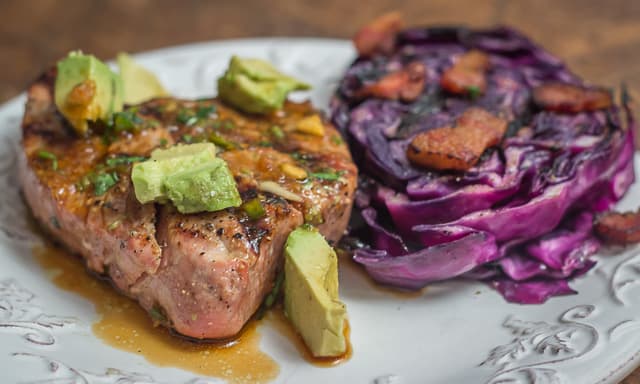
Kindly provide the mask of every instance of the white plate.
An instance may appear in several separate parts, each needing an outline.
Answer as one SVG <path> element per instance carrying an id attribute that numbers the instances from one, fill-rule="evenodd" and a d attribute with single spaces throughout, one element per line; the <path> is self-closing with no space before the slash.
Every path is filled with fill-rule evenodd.
<path id="1" fill-rule="evenodd" d="M 640 252 L 636 247 L 606 252 L 592 271 L 572 283 L 579 295 L 553 298 L 543 305 L 524 306 L 506 303 L 495 291 L 480 283 L 451 282 L 430 286 L 421 297 L 405 298 L 372 288 L 368 279 L 356 268 L 341 268 L 340 293 L 348 308 L 354 354 L 348 362 L 333 368 L 321 368 L 308 364 L 286 338 L 267 324 L 260 325 L 261 347 L 280 364 L 279 383 L 569 383 L 589 384 L 617 382 L 640 363 L 640 291 L 636 285 L 640 280 Z M 178 369 L 154 367 L 142 357 L 109 347 L 93 336 L 90 327 L 96 316 L 92 305 L 75 295 L 56 288 L 31 256 L 31 246 L 41 240 L 29 230 L 26 209 L 19 195 L 13 158 L 19 141 L 19 122 L 23 111 L 24 95 L 0 107 L 0 370 L 0 383 L 198 383 L 221 382 Z M 215 94 L 215 80 L 222 72 L 232 54 L 268 59 L 282 70 L 310 82 L 314 87 L 310 97 L 317 106 L 325 107 L 337 80 L 353 58 L 351 44 L 345 41 L 316 39 L 256 39 L 196 44 L 138 55 L 140 62 L 155 72 L 174 94 L 181 97 L 199 97 Z M 640 200 L 640 186 L 635 185 L 619 207 L 631 210 Z"/>

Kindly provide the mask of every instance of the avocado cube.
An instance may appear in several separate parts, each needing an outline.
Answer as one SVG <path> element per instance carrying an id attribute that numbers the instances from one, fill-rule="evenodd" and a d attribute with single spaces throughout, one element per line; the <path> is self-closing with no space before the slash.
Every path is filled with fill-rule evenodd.
<path id="1" fill-rule="evenodd" d="M 292 91 L 310 89 L 309 85 L 279 72 L 267 62 L 257 59 L 242 59 L 232 56 L 229 67 L 223 76 L 218 79 L 218 93 L 220 98 L 227 103 L 243 111 L 252 113 L 261 114 L 269 113 L 281 108 L 288 94 Z"/>
<path id="2" fill-rule="evenodd" d="M 151 159 L 143 162 L 137 163 L 133 166 L 131 177 L 134 186 L 134 190 L 137 200 L 142 203 L 159 202 L 166 202 L 168 197 L 164 183 L 167 177 L 173 174 L 186 170 L 192 169 L 215 159 L 215 145 L 210 143 L 198 143 L 187 145 L 179 145 L 166 149 L 156 149 L 151 154 Z"/>
<path id="3" fill-rule="evenodd" d="M 317 230 L 309 226 L 302 226 L 293 231 L 289 236 L 285 245 L 284 290 L 284 308 L 286 317 L 290 320 L 314 356 L 319 357 L 339 356 L 345 353 L 347 346 L 344 332 L 346 312 L 346 306 L 338 299 L 338 281 L 337 258 L 336 253 Z"/>
<path id="4" fill-rule="evenodd" d="M 131 178 L 134 188 L 134 192 L 138 201 L 143 204 L 155 201 L 160 202 L 166 201 L 166 193 L 163 185 L 167 170 L 164 163 L 152 159 L 135 164 L 132 169 Z"/>
<path id="5" fill-rule="evenodd" d="M 92 55 L 85 55 L 80 52 L 72 52 L 65 58 L 57 63 L 57 75 L 54 90 L 55 103 L 58 109 L 78 134 L 85 134 L 88 129 L 88 121 L 106 120 L 115 112 L 121 111 L 123 106 L 123 86 L 120 77 L 116 74 L 105 64 Z"/>
<path id="6" fill-rule="evenodd" d="M 238 192 L 235 181 L 225 161 L 219 157 L 193 168 L 187 169 L 170 175 L 163 181 L 167 196 L 181 213 L 192 213 L 206 211 L 216 211 L 231 207 L 237 207 L 241 205 L 242 201 Z"/>

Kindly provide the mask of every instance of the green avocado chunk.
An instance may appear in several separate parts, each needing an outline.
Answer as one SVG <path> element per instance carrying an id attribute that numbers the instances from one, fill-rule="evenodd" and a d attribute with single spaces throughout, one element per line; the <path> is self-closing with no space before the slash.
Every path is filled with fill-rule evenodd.
<path id="1" fill-rule="evenodd" d="M 338 299 L 338 280 L 337 257 L 335 252 L 317 230 L 310 226 L 302 226 L 291 232 L 285 245 L 284 290 L 284 306 L 285 314 L 300 335 L 315 357 L 325 357 L 338 356 L 344 354 L 347 346 L 344 331 L 346 312 L 346 306 Z"/>
<path id="2" fill-rule="evenodd" d="M 279 72 L 267 62 L 257 59 L 242 59 L 234 55 L 230 61 L 229 67 L 222 77 L 218 78 L 218 95 L 225 102 L 245 112 L 260 114 L 266 114 L 281 109 L 288 94 L 293 91 L 310 89 L 309 85 Z"/>
<path id="3" fill-rule="evenodd" d="M 88 121 L 107 120 L 115 112 L 121 111 L 123 106 L 123 85 L 120 76 L 116 74 L 105 64 L 92 55 L 86 55 L 76 50 L 57 63 L 57 75 L 54 90 L 54 97 L 57 108 L 68 121 L 77 133 L 83 135 L 88 131 Z"/>
<path id="4" fill-rule="evenodd" d="M 149 160 L 137 163 L 133 167 L 131 176 L 136 197 L 140 203 L 158 202 L 163 203 L 172 202 L 180 213 L 190 213 L 206 211 L 215 211 L 230 207 L 240 206 L 242 202 L 237 189 L 235 181 L 225 161 L 215 157 L 216 152 L 215 145 L 210 143 L 197 143 L 188 145 L 179 145 L 166 149 L 157 149 L 152 152 Z"/>
<path id="5" fill-rule="evenodd" d="M 117 55 L 117 61 L 124 87 L 124 102 L 128 104 L 136 104 L 158 97 L 168 96 L 169 94 L 157 77 L 151 72 L 133 60 L 128 54 L 122 52 Z"/>
<path id="6" fill-rule="evenodd" d="M 149 160 L 135 164 L 133 167 L 131 176 L 136 197 L 141 203 L 148 203 L 153 201 L 163 203 L 167 201 L 167 192 L 164 184 L 167 176 L 185 170 L 190 169 L 213 160 L 215 160 L 215 145 L 208 143 L 199 143 L 188 145 L 179 145 L 166 149 L 157 149 L 152 152 Z"/>
<path id="7" fill-rule="evenodd" d="M 188 169 L 169 175 L 164 182 L 168 197 L 180 213 L 192 213 L 204 211 L 212 212 L 231 207 L 237 207 L 241 205 L 242 201 L 238 192 L 234 178 L 224 160 L 217 158 L 192 169 Z"/>
<path id="8" fill-rule="evenodd" d="M 132 169 L 131 178 L 134 188 L 134 192 L 138 201 L 144 204 L 152 202 L 158 202 L 162 203 L 166 202 L 166 193 L 163 184 L 167 170 L 161 162 L 152 159 L 135 164 Z"/>

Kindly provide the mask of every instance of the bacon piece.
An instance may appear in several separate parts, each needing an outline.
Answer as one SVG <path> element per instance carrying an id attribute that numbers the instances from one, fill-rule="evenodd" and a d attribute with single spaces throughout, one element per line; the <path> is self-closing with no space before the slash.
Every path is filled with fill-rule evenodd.
<path id="1" fill-rule="evenodd" d="M 363 98 L 370 96 L 386 99 L 390 99 L 394 100 L 399 99 L 405 101 L 412 101 L 416 99 L 421 95 L 425 85 L 426 69 L 425 65 L 420 62 L 411 62 L 404 68 L 398 71 L 390 73 L 382 77 L 375 83 L 365 86 L 358 92 L 358 96 Z"/>
<path id="2" fill-rule="evenodd" d="M 499 117 L 497 117 L 484 109 L 477 107 L 470 107 L 456 120 L 456 128 L 473 129 L 483 132 L 492 138 L 492 145 L 498 144 L 506 132 L 507 126 L 507 121 Z"/>
<path id="3" fill-rule="evenodd" d="M 609 243 L 622 245 L 640 242 L 640 210 L 635 212 L 628 212 L 622 213 L 610 211 L 600 215 L 596 219 L 594 228 L 599 237 Z"/>
<path id="4" fill-rule="evenodd" d="M 484 52 L 476 50 L 472 50 L 462 55 L 451 67 L 444 71 L 440 81 L 441 87 L 451 93 L 464 95 L 468 94 L 483 93 L 486 89 L 486 82 L 485 73 L 490 65 L 488 56 Z"/>
<path id="5" fill-rule="evenodd" d="M 413 139 L 407 149 L 407 157 L 414 165 L 439 170 L 450 170 L 465 171 L 474 166 L 487 148 L 497 145 L 501 140 L 507 128 L 507 121 L 492 114 L 481 108 L 473 107 L 465 111 L 458 119 L 455 127 L 441 127 L 418 134 Z"/>
<path id="6" fill-rule="evenodd" d="M 389 12 L 373 20 L 359 30 L 356 34 L 353 39 L 358 54 L 362 57 L 369 57 L 377 53 L 390 54 L 393 50 L 395 43 L 396 34 L 403 28 L 403 22 L 400 12 Z"/>
<path id="7" fill-rule="evenodd" d="M 562 83 L 547 83 L 533 89 L 533 98 L 536 104 L 546 110 L 560 112 L 574 113 L 586 111 L 592 111 L 609 108 L 612 104 L 611 94 L 607 90 L 600 88 L 586 88 L 574 85 Z"/>

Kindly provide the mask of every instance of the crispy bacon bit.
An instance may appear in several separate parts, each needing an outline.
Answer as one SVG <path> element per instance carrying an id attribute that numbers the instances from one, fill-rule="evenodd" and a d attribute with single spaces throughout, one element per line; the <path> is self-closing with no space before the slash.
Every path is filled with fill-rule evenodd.
<path id="1" fill-rule="evenodd" d="M 599 237 L 609 243 L 622 245 L 640 242 L 640 209 L 639 211 L 622 213 L 610 211 L 602 214 L 596 219 L 594 228 Z"/>
<path id="2" fill-rule="evenodd" d="M 499 143 L 506 131 L 508 125 L 506 120 L 495 116 L 482 108 L 476 107 L 471 107 L 464 112 L 456 121 L 456 127 L 458 128 L 469 129 L 469 127 L 473 127 L 473 129 L 483 132 L 492 137 L 492 140 L 495 140 L 492 145 Z"/>
<path id="3" fill-rule="evenodd" d="M 396 35 L 403 27 L 402 15 L 398 12 L 390 12 L 375 19 L 360 29 L 356 34 L 353 40 L 358 54 L 362 57 L 369 57 L 377 53 L 388 54 L 392 52 L 395 44 Z"/>
<path id="4" fill-rule="evenodd" d="M 476 50 L 472 50 L 462 55 L 451 67 L 444 71 L 440 81 L 442 88 L 452 93 L 461 95 L 483 93 L 486 88 L 486 82 L 485 73 L 490 65 L 488 56 L 484 52 Z"/>
<path id="5" fill-rule="evenodd" d="M 600 88 L 586 88 L 574 85 L 561 83 L 548 83 L 537 87 L 533 91 L 533 98 L 536 104 L 546 110 L 561 112 L 574 113 L 586 111 L 592 111 L 609 108 L 612 104 L 611 94 L 607 90 Z"/>
<path id="6" fill-rule="evenodd" d="M 412 101 L 416 99 L 421 95 L 425 85 L 426 68 L 422 62 L 411 62 L 404 68 L 398 71 L 386 75 L 381 78 L 375 83 L 366 86 L 359 91 L 359 96 L 363 98 L 369 96 L 394 100 L 399 99 L 405 101 Z"/>
<path id="7" fill-rule="evenodd" d="M 407 157 L 414 164 L 422 167 L 440 170 L 452 170 L 465 171 L 474 166 L 487 148 L 497 145 L 501 140 L 507 128 L 507 121 L 495 116 L 483 109 L 474 107 L 467 110 L 458 119 L 455 127 L 442 127 L 421 133 L 414 137 L 407 150 Z"/>

